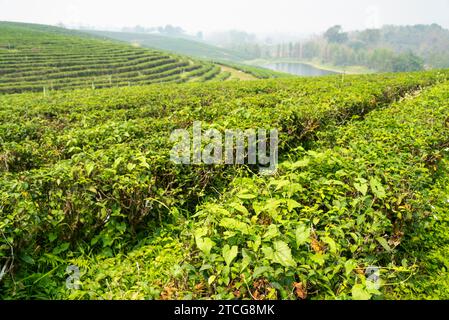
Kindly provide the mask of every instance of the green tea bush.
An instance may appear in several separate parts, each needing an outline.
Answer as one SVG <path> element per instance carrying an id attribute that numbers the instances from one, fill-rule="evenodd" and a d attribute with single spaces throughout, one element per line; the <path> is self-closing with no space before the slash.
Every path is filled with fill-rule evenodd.
<path id="1" fill-rule="evenodd" d="M 419 192 L 428 188 L 433 178 L 432 167 L 438 165 L 440 157 L 437 150 L 447 142 L 443 128 L 445 109 L 447 71 L 416 73 L 300 79 L 199 83 L 53 92 L 48 94 L 32 93 L 0 96 L 0 264 L 12 266 L 2 281 L 2 297 L 62 297 L 68 295 L 61 280 L 68 260 L 93 264 L 86 272 L 85 289 L 72 297 L 119 297 L 91 283 L 104 264 L 119 265 L 122 259 L 129 263 L 135 249 L 144 252 L 154 244 L 148 235 L 169 230 L 180 247 L 165 259 L 174 265 L 174 279 L 164 272 L 166 284 L 151 284 L 146 292 L 139 292 L 136 296 L 175 298 L 188 297 L 291 298 L 301 296 L 343 298 L 376 296 L 379 292 L 366 287 L 363 274 L 371 264 L 394 271 L 391 275 L 399 277 L 411 267 L 409 262 L 398 262 L 395 249 L 408 224 L 418 218 L 425 209 Z M 282 162 L 278 176 L 264 179 L 253 174 L 254 168 L 245 166 L 178 166 L 170 161 L 170 132 L 180 128 L 190 129 L 194 121 L 202 121 L 205 129 L 276 128 L 280 130 L 280 154 Z M 170 250 L 164 236 L 157 248 L 167 254 Z M 160 272 L 147 267 L 149 282 Z M 120 297 L 133 297 L 134 289 Z M 122 288 L 116 278 L 114 288 Z"/>

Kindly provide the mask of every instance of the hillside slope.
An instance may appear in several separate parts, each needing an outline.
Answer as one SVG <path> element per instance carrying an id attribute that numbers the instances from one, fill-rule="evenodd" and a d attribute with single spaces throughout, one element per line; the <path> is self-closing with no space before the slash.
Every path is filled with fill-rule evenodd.
<path id="1" fill-rule="evenodd" d="M 230 80 L 236 79 L 247 80 L 254 78 L 264 79 L 269 78 L 280 78 L 291 77 L 293 75 L 281 72 L 277 72 L 260 66 L 254 66 L 248 65 L 243 61 L 249 61 L 255 57 L 247 54 L 224 48 L 217 47 L 206 43 L 186 38 L 171 36 L 143 33 L 118 32 L 106 31 L 85 31 L 93 35 L 101 37 L 104 39 L 113 39 L 127 42 L 135 46 L 159 50 L 165 50 L 177 54 L 185 55 L 219 64 L 225 71 L 230 73 Z"/>
<path id="2" fill-rule="evenodd" d="M 110 40 L 105 40 L 81 32 L 43 25 L 4 22 L 0 22 L 0 93 L 16 93 L 26 91 L 45 91 L 56 89 L 98 88 L 122 86 L 141 85 L 165 82 L 177 82 L 219 80 L 224 80 L 229 77 L 229 73 L 222 73 L 220 67 L 210 63 L 198 61 L 185 57 L 158 51 L 135 47 Z"/>
<path id="3" fill-rule="evenodd" d="M 91 34 L 104 37 L 128 42 L 138 44 L 142 46 L 156 49 L 165 50 L 177 53 L 204 59 L 217 60 L 241 61 L 250 59 L 251 57 L 241 53 L 232 50 L 221 48 L 202 42 L 179 37 L 140 33 L 119 32 L 103 31 L 87 31 Z"/>

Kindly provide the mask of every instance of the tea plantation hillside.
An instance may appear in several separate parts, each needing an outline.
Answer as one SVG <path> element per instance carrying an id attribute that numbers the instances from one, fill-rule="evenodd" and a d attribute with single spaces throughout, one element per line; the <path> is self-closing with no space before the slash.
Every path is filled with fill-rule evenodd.
<path id="1" fill-rule="evenodd" d="M 8 299 L 318 299 L 449 298 L 448 264 L 449 134 L 449 70 L 414 73 L 292 79 L 173 84 L 50 92 L 0 95 L 0 299 Z M 274 176 L 261 175 L 254 165 L 177 165 L 170 160 L 171 134 L 176 129 L 191 129 L 194 121 L 202 121 L 203 130 L 246 129 L 250 128 L 279 129 L 279 166 Z"/>
<path id="2" fill-rule="evenodd" d="M 232 75 L 228 72 L 223 72 L 221 67 L 212 63 L 196 61 L 190 58 L 153 50 L 133 47 L 127 44 L 111 40 L 106 40 L 79 32 L 50 26 L 7 22 L 0 22 L 0 93 L 16 93 L 26 91 L 46 91 L 59 89 L 98 88 L 152 84 L 166 82 L 178 83 L 192 81 L 226 80 Z"/>
<path id="3" fill-rule="evenodd" d="M 151 48 L 174 52 L 181 54 L 205 59 L 216 60 L 224 60 L 239 61 L 250 60 L 252 57 L 230 50 L 213 46 L 201 41 L 196 41 L 192 39 L 165 35 L 142 33 L 95 31 L 91 31 L 87 31 L 92 34 L 104 37 L 128 42 Z"/>

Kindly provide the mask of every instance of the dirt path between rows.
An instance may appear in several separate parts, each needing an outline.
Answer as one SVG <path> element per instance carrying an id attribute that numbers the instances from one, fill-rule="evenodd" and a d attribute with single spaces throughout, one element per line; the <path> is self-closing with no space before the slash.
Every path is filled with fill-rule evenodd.
<path id="1" fill-rule="evenodd" d="M 252 75 L 236 69 L 226 66 L 220 65 L 222 73 L 223 72 L 228 72 L 232 75 L 231 76 L 228 80 L 237 80 L 235 79 L 244 80 L 254 80 L 258 79 L 256 77 Z"/>

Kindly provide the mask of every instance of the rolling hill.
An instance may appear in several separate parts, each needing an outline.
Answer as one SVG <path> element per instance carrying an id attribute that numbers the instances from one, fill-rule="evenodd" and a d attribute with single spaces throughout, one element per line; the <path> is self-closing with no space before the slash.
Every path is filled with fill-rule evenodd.
<path id="1" fill-rule="evenodd" d="M 200 61 L 166 52 L 135 47 L 118 41 L 102 39 L 98 37 L 80 32 L 56 27 L 42 25 L 6 22 L 0 22 L 0 93 L 17 93 L 25 91 L 44 91 L 60 89 L 95 88 L 140 85 L 168 82 L 178 83 L 192 81 L 225 80 L 231 76 L 229 72 L 222 72 L 222 67 L 208 62 Z"/>
<path id="2" fill-rule="evenodd" d="M 104 37 L 128 42 L 142 46 L 156 49 L 169 51 L 198 58 L 212 60 L 238 61 L 240 62 L 251 59 L 251 57 L 239 52 L 214 46 L 209 44 L 191 39 L 179 37 L 154 34 L 142 33 L 117 32 L 107 31 L 87 31 L 91 34 Z"/>

